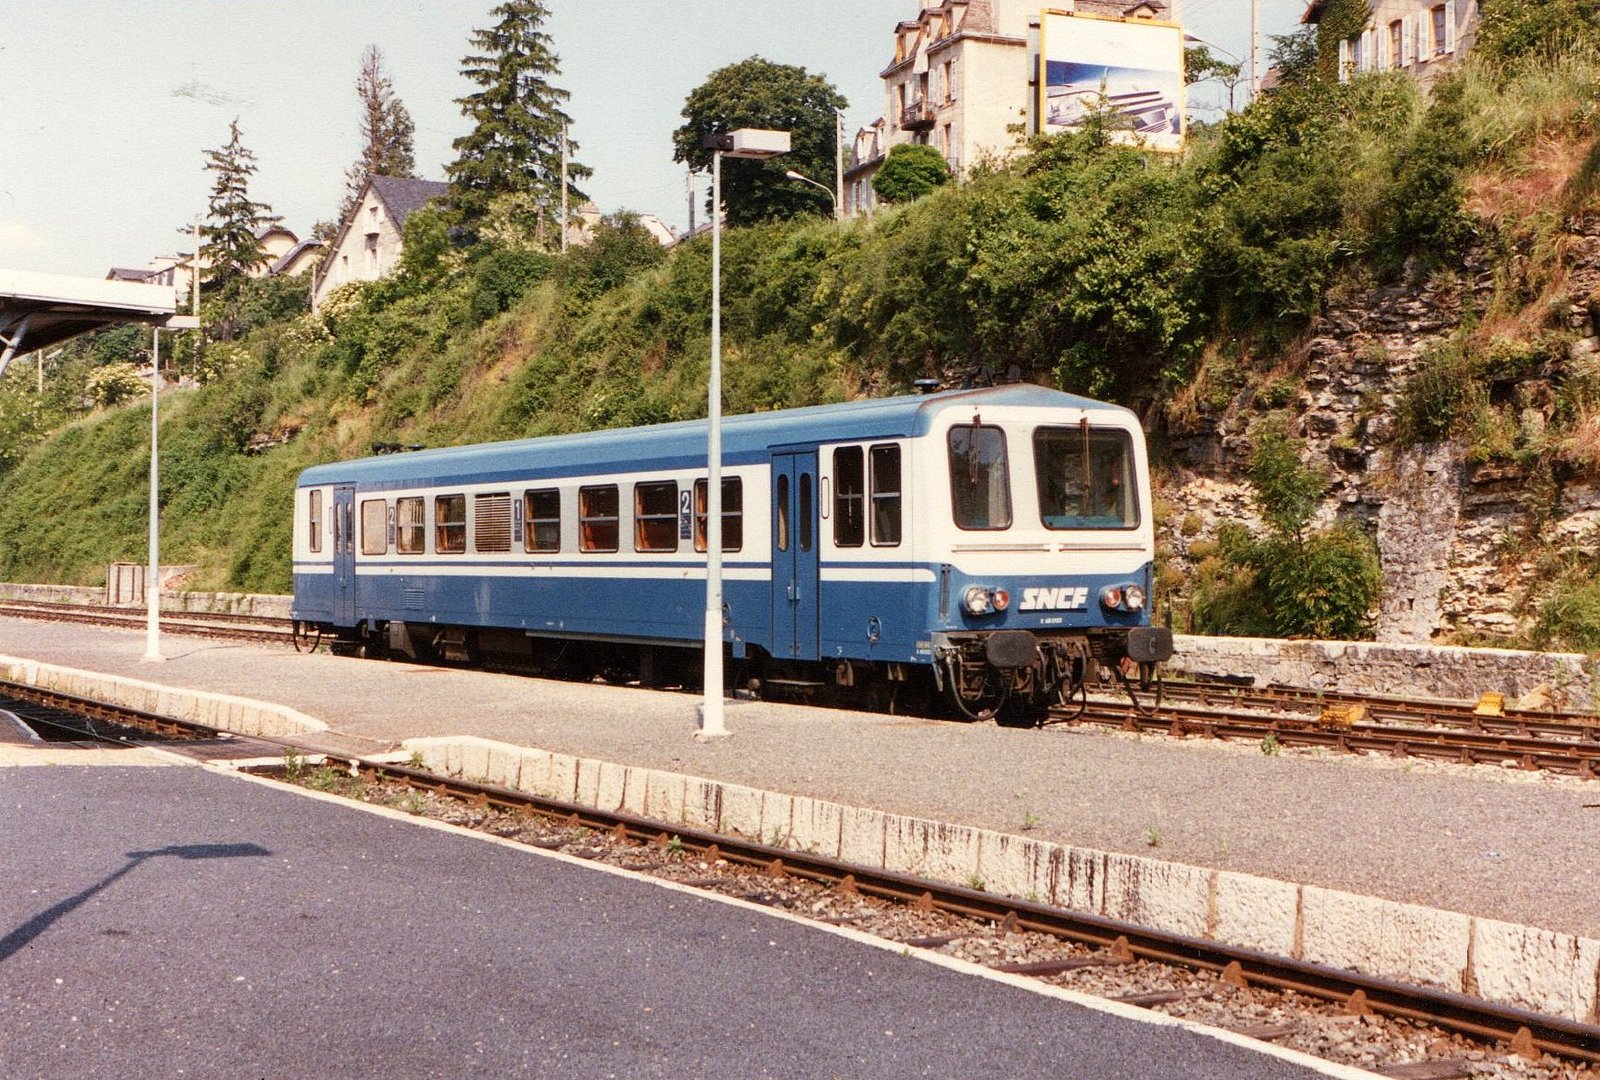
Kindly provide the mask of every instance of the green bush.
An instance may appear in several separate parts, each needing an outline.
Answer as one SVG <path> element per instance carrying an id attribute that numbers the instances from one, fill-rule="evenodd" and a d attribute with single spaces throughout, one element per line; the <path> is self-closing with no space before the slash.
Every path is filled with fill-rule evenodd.
<path id="1" fill-rule="evenodd" d="M 950 180 L 950 167 L 942 154 L 931 145 L 907 143 L 892 146 L 878 172 L 874 174 L 871 183 L 876 194 L 885 201 L 891 203 L 910 202 L 927 194 Z"/>
<path id="2" fill-rule="evenodd" d="M 474 267 L 469 312 L 474 321 L 481 322 L 507 310 L 550 272 L 553 261 L 549 255 L 535 250 L 516 248 L 503 248 L 490 251 Z"/>

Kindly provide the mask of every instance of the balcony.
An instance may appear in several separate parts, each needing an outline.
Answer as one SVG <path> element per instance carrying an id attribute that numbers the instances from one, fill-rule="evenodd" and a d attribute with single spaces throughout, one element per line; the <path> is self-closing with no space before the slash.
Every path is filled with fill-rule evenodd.
<path id="1" fill-rule="evenodd" d="M 931 130 L 935 123 L 934 109 L 927 100 L 919 97 L 907 103 L 901 111 L 899 127 L 904 130 L 917 131 Z"/>

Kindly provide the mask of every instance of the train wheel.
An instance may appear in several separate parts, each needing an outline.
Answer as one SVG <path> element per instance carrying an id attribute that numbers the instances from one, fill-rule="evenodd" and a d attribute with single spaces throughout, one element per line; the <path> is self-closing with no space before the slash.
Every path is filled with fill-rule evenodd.
<path id="1" fill-rule="evenodd" d="M 296 652 L 315 653 L 321 644 L 322 632 L 320 626 L 304 623 L 299 620 L 294 620 L 291 629 L 291 641 Z"/>

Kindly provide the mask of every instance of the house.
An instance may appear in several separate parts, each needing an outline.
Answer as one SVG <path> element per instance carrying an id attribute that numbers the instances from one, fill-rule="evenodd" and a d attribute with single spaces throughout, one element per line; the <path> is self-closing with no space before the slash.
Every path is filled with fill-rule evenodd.
<path id="1" fill-rule="evenodd" d="M 926 0 L 916 18 L 897 23 L 893 58 L 881 73 L 887 106 L 884 115 L 857 133 L 845 174 L 845 212 L 856 215 L 876 205 L 870 183 L 891 147 L 909 142 L 936 146 L 958 178 L 985 156 L 1005 157 L 1019 142 L 1019 133 L 1038 129 L 1034 96 L 1037 92 L 1038 28 L 1044 4 L 1037 0 Z M 1164 17 L 1168 6 L 1161 0 L 1079 0 L 1058 5 L 1078 13 L 1130 20 Z"/>
<path id="2" fill-rule="evenodd" d="M 1425 85 L 1430 85 L 1447 69 L 1456 56 L 1469 50 L 1476 35 L 1480 17 L 1477 0 L 1369 0 L 1369 19 L 1359 34 L 1339 43 L 1339 79 L 1346 82 L 1353 74 L 1386 70 L 1401 70 L 1417 78 Z M 1301 18 L 1302 25 L 1319 24 L 1329 0 L 1311 0 Z"/>
<path id="3" fill-rule="evenodd" d="M 403 229 L 408 216 L 431 200 L 445 195 L 449 186 L 444 182 L 397 178 L 374 175 L 369 178 L 353 208 L 341 224 L 340 230 L 317 274 L 312 293 L 312 311 L 318 310 L 333 290 L 347 282 L 376 280 L 391 272 L 399 262 L 403 249 Z"/>
<path id="4" fill-rule="evenodd" d="M 292 230 L 277 224 L 271 224 L 257 229 L 255 234 L 266 256 L 265 260 L 250 271 L 249 276 L 254 278 L 299 275 L 313 268 L 324 246 L 322 241 L 311 239 L 300 241 Z M 181 300 L 189 296 L 193 286 L 192 272 L 193 258 L 185 253 L 155 257 L 143 268 L 113 267 L 106 275 L 107 280 L 166 285 L 173 288 Z M 210 264 L 202 247 L 200 266 L 203 274 Z"/>
<path id="5" fill-rule="evenodd" d="M 315 239 L 307 239 L 298 242 L 269 265 L 267 269 L 267 276 L 299 276 L 314 270 L 317 266 L 327 246 L 323 241 Z"/>

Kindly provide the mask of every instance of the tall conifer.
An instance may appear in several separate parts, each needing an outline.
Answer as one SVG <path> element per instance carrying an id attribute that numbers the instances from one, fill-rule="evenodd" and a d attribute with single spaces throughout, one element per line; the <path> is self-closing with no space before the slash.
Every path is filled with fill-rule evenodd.
<path id="1" fill-rule="evenodd" d="M 343 221 L 353 207 L 370 176 L 375 175 L 408 179 L 415 178 L 414 123 L 408 111 L 393 91 L 392 83 L 383 66 L 383 54 L 376 44 L 367 47 L 363 54 L 356 89 L 361 105 L 360 127 L 363 145 L 360 158 L 346 170 L 347 189 L 337 220 Z"/>
<path id="2" fill-rule="evenodd" d="M 478 51 L 462 60 L 462 74 L 481 89 L 457 101 L 475 126 L 471 133 L 452 142 L 459 158 L 447 168 L 454 202 L 470 217 L 481 216 L 496 195 L 523 192 L 554 203 L 560 200 L 562 130 L 571 122 L 561 105 L 571 96 L 550 81 L 559 74 L 559 61 L 549 36 L 540 29 L 549 15 L 542 0 L 506 0 L 489 13 L 500 20 L 491 29 L 474 31 L 470 44 Z M 568 167 L 568 192 L 576 199 L 584 197 L 573 183 L 592 174 L 589 168 L 571 162 Z M 577 145 L 569 142 L 569 159 Z"/>
<path id="3" fill-rule="evenodd" d="M 249 178 L 256 172 L 255 155 L 242 144 L 240 128 L 236 117 L 230 125 L 230 140 L 223 148 L 205 151 L 206 170 L 214 173 L 215 177 L 208 203 L 208 219 L 201 227 L 205 259 L 210 263 L 202 283 L 231 293 L 254 271 L 266 262 L 265 251 L 257 234 L 264 227 L 282 220 L 272 213 L 269 205 L 251 200 L 248 191 Z"/>

